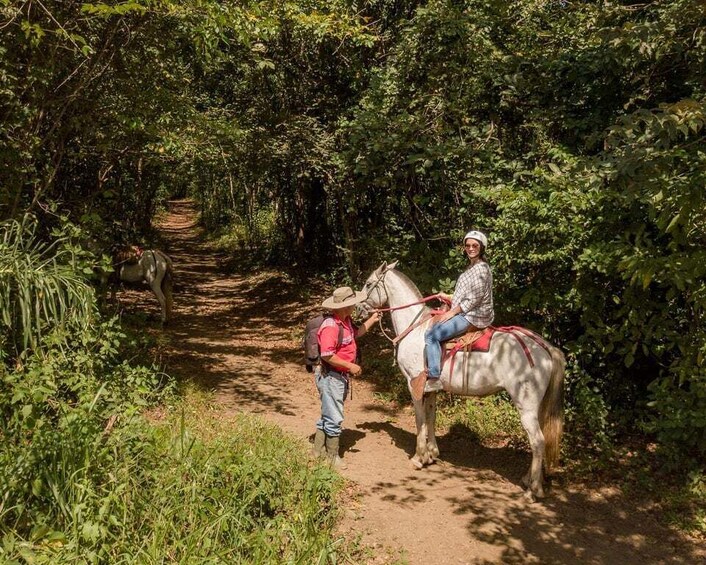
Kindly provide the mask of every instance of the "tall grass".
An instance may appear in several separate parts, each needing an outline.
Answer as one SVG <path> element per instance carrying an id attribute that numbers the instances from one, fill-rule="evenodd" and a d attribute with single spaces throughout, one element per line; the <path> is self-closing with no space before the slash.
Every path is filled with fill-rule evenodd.
<path id="1" fill-rule="evenodd" d="M 218 420 L 209 410 L 195 416 L 178 404 L 164 420 L 154 423 L 138 415 L 108 433 L 99 425 L 90 426 L 84 418 L 77 418 L 81 425 L 63 427 L 60 433 L 47 434 L 39 449 L 43 454 L 22 477 L 33 486 L 20 497 L 6 491 L 0 511 L 0 562 L 68 563 L 335 563 L 340 543 L 332 534 L 336 518 L 335 498 L 341 479 L 326 466 L 310 465 L 303 449 L 278 429 L 252 417 L 240 416 Z M 9 461 L 3 458 L 0 463 L 8 467 Z"/>
<path id="2" fill-rule="evenodd" d="M 18 348 L 20 352 L 29 347 L 36 348 L 47 328 L 64 325 L 83 328 L 93 320 L 94 306 L 93 291 L 81 270 L 75 248 L 71 247 L 67 225 L 65 233 L 57 233 L 48 243 L 37 236 L 37 222 L 32 216 L 26 216 L 22 221 L 10 220 L 0 223 L 0 345 L 7 357 L 11 349 Z"/>
<path id="3" fill-rule="evenodd" d="M 124 359 L 126 337 L 114 321 L 100 322 L 95 318 L 95 298 L 86 280 L 91 265 L 76 262 L 67 237 L 61 235 L 52 243 L 44 243 L 22 224 L 9 223 L 0 234 L 0 344 L 0 478 L 0 563 L 72 564 L 91 563 L 336 563 L 344 545 L 331 534 L 336 518 L 335 496 L 341 479 L 326 466 L 310 465 L 303 449 L 277 429 L 243 416 L 231 419 L 216 418 L 204 405 L 179 399 L 157 369 L 134 365 Z M 174 406 L 163 419 L 149 419 L 143 414 L 156 405 Z"/>
<path id="4" fill-rule="evenodd" d="M 522 427 L 518 412 L 505 393 L 484 397 L 450 397 L 440 402 L 437 420 L 442 429 L 460 425 L 468 430 L 482 442 L 487 443 L 508 442 L 519 447 L 528 448 L 526 433 Z"/>

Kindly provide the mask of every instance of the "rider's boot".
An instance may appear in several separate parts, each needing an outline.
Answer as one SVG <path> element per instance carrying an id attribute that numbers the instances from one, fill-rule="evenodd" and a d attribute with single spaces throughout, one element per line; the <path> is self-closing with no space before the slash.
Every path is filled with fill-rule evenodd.
<path id="1" fill-rule="evenodd" d="M 411 394 L 414 400 L 418 401 L 422 399 L 424 394 L 425 389 L 425 385 L 427 381 L 428 374 L 426 368 L 415 377 L 410 380 L 410 386 Z"/>
<path id="2" fill-rule="evenodd" d="M 443 385 L 440 378 L 428 378 L 425 385 L 424 391 L 425 393 L 438 392 L 443 390 Z"/>

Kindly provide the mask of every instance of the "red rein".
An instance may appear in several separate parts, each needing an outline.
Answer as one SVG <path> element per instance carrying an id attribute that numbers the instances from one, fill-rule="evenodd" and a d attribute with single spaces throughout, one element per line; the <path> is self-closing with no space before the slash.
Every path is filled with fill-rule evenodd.
<path id="1" fill-rule="evenodd" d="M 390 312 L 407 308 L 416 305 L 422 304 L 428 302 L 432 300 L 437 299 L 443 302 L 448 305 L 450 305 L 450 301 L 447 300 L 437 294 L 426 297 L 419 301 L 401 306 L 392 308 L 375 309 L 372 311 L 381 313 L 386 312 Z"/>

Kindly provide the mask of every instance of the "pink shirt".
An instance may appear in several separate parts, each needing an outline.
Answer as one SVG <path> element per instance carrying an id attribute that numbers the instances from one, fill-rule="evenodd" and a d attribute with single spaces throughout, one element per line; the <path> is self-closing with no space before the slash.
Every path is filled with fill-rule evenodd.
<path id="1" fill-rule="evenodd" d="M 335 354 L 341 359 L 351 363 L 355 362 L 357 351 L 357 346 L 355 340 L 355 336 L 357 332 L 353 325 L 350 316 L 343 321 L 334 315 L 330 317 L 325 318 L 318 331 L 317 334 L 321 357 L 327 357 Z M 340 348 L 338 348 L 339 326 L 343 326 L 343 338 Z"/>

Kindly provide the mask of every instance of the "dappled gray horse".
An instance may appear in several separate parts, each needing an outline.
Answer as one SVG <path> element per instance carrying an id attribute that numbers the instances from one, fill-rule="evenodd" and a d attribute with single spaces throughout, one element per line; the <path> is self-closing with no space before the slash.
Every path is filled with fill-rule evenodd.
<path id="1" fill-rule="evenodd" d="M 164 253 L 155 249 L 143 250 L 135 246 L 128 246 L 121 249 L 116 253 L 114 266 L 116 277 L 121 281 L 133 283 L 144 281 L 148 283 L 160 304 L 161 308 L 161 322 L 166 323 L 171 317 L 173 299 L 172 295 L 173 283 L 173 267 L 172 260 Z"/>
<path id="2" fill-rule="evenodd" d="M 560 440 L 563 429 L 563 386 L 565 359 L 561 351 L 534 334 L 498 333 L 493 334 L 488 353 L 466 353 L 459 351 L 450 362 L 445 362 L 441 377 L 444 390 L 464 396 L 483 396 L 506 390 L 520 413 L 521 422 L 528 435 L 532 453 L 532 462 L 523 480 L 527 497 L 531 499 L 544 497 L 543 474 L 545 464 L 548 471 L 558 463 Z M 368 297 L 361 307 L 367 311 L 381 308 L 388 303 L 392 310 L 392 321 L 395 332 L 398 336 L 418 321 L 428 310 L 417 287 L 404 275 L 395 269 L 397 262 L 390 264 L 384 263 L 369 276 L 363 289 Z M 418 468 L 431 463 L 440 455 L 435 436 L 436 393 L 428 393 L 419 401 L 413 399 L 417 430 L 416 451 L 411 462 Z M 408 383 L 424 369 L 424 334 L 430 323 L 428 321 L 414 329 L 397 342 L 396 359 Z"/>

